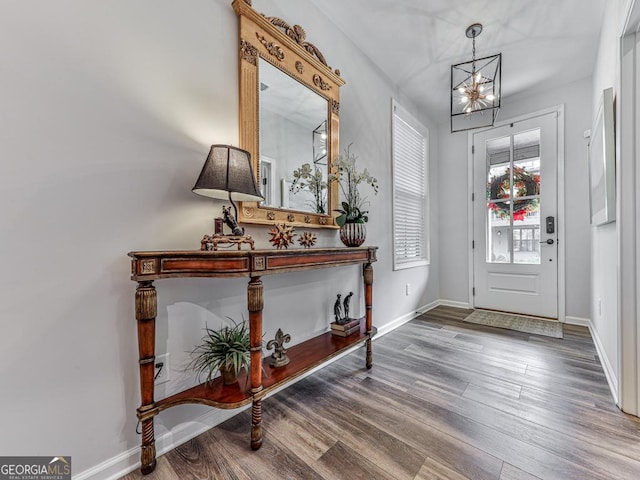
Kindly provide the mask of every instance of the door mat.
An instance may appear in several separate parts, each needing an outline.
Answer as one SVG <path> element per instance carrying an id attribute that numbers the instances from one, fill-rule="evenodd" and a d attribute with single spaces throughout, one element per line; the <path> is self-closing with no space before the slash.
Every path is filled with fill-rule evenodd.
<path id="1" fill-rule="evenodd" d="M 475 310 L 463 320 L 466 322 L 519 331 L 527 333 L 557 338 L 563 338 L 563 329 L 561 321 L 547 320 L 519 315 L 483 310 Z"/>

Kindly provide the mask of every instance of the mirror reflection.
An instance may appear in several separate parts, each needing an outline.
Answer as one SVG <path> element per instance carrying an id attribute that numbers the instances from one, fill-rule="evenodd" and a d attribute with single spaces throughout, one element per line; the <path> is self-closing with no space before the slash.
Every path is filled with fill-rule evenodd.
<path id="1" fill-rule="evenodd" d="M 328 101 L 260 57 L 259 62 L 259 112 L 260 180 L 261 192 L 265 199 L 263 206 L 323 214 L 327 214 L 328 140 Z"/>

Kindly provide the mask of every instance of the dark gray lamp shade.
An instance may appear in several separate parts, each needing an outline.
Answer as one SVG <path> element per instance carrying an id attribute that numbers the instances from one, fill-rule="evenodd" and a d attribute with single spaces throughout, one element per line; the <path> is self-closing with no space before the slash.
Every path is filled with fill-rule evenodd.
<path id="1" fill-rule="evenodd" d="M 251 163 L 250 152 L 228 145 L 212 145 L 205 163 L 192 191 L 197 194 L 218 199 L 238 201 L 260 201 L 264 200 L 257 185 Z"/>

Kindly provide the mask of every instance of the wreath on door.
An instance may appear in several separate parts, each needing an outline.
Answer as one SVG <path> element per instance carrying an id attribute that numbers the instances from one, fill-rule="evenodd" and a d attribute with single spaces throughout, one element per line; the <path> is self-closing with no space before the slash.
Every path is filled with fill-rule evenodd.
<path id="1" fill-rule="evenodd" d="M 540 191 L 540 175 L 527 172 L 524 167 L 514 167 L 513 172 L 514 191 L 517 203 L 514 207 L 513 217 L 515 221 L 523 221 L 528 213 L 537 211 L 539 204 L 539 198 L 531 198 L 519 199 L 519 197 L 528 197 L 539 195 Z M 489 201 L 488 208 L 494 212 L 501 219 L 505 219 L 509 218 L 510 212 L 510 202 L 502 202 L 494 203 L 490 200 L 509 199 L 511 190 L 511 173 L 508 167 L 504 174 L 493 177 L 487 185 L 487 192 Z"/>

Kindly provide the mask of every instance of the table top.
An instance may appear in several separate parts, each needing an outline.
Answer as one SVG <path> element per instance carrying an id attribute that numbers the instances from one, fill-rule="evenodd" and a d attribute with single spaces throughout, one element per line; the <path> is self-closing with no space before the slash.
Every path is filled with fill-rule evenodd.
<path id="1" fill-rule="evenodd" d="M 274 249 L 210 251 L 195 250 L 155 251 L 133 251 L 128 254 L 132 259 L 132 270 L 131 279 L 135 281 L 150 281 L 163 278 L 196 277 L 218 277 L 249 276 L 253 277 L 271 274 L 357 264 L 371 263 L 376 261 L 377 246 L 363 246 L 359 247 L 342 247 L 281 250 Z"/>

